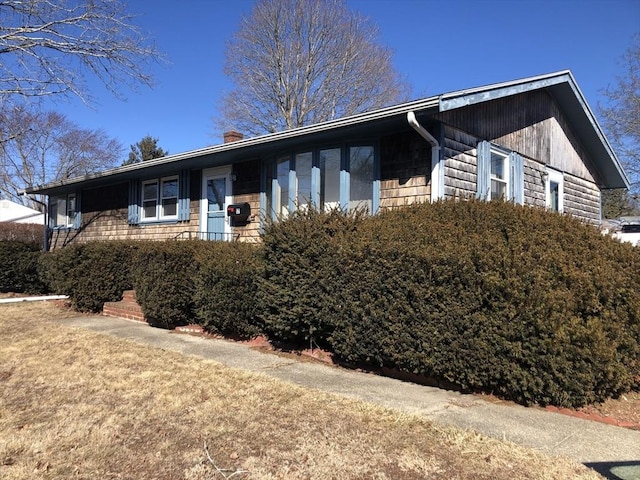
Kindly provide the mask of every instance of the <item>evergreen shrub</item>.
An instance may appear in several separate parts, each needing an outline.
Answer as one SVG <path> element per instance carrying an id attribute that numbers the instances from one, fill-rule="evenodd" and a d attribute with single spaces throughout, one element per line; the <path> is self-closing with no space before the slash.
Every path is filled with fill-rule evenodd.
<path id="1" fill-rule="evenodd" d="M 265 330 L 272 339 L 305 348 L 316 345 L 326 348 L 328 338 L 332 335 L 334 318 L 341 310 L 339 291 L 343 276 L 337 259 L 341 248 L 348 243 L 347 236 L 355 231 L 363 218 L 362 214 L 344 215 L 338 209 L 326 213 L 310 208 L 298 210 L 285 219 L 267 225 L 263 234 L 264 275 L 260 278 L 258 292 L 260 307 L 260 314 Z"/>
<path id="2" fill-rule="evenodd" d="M 262 259 L 261 246 L 255 244 L 219 242 L 200 242 L 194 256 L 197 264 L 194 296 L 195 310 L 198 323 L 204 327 L 206 331 L 241 338 L 249 338 L 263 333 L 263 327 L 258 318 L 257 285 L 262 273 Z"/>
<path id="3" fill-rule="evenodd" d="M 271 227 L 265 233 L 265 277 L 260 289 L 266 324 L 272 336 L 301 340 L 312 334 L 319 345 L 327 345 L 346 362 L 377 367 L 387 367 L 451 382 L 466 390 L 490 392 L 528 405 L 532 403 L 577 406 L 600 401 L 640 386 L 640 251 L 601 235 L 598 230 L 569 217 L 502 202 L 449 202 L 410 206 L 356 221 L 345 215 L 304 212 Z"/>
<path id="4" fill-rule="evenodd" d="M 53 293 L 69 295 L 72 307 L 80 311 L 101 312 L 104 302 L 121 300 L 123 291 L 131 288 L 131 262 L 135 243 L 122 241 L 110 241 L 108 242 L 90 242 L 82 244 L 74 244 L 43 254 L 40 260 L 40 273 L 43 280 Z"/>
<path id="5" fill-rule="evenodd" d="M 40 224 L 20 223 L 12 222 L 0 222 L 0 241 L 17 241 L 42 248 L 44 237 L 44 226 Z"/>
<path id="6" fill-rule="evenodd" d="M 41 280 L 38 269 L 39 259 L 42 253 L 41 246 L 37 243 L 30 241 L 0 240 L 0 279 L 0 292 L 8 292 L 37 294 L 46 293 L 47 289 L 45 283 Z"/>
<path id="7" fill-rule="evenodd" d="M 194 308 L 193 297 L 195 290 L 194 278 L 196 273 L 196 263 L 194 257 L 195 248 L 202 246 L 204 242 L 192 241 L 159 242 L 148 241 L 137 243 L 132 268 L 132 279 L 137 301 L 140 305 L 147 320 L 151 325 L 168 328 L 191 323 L 194 317 Z"/>

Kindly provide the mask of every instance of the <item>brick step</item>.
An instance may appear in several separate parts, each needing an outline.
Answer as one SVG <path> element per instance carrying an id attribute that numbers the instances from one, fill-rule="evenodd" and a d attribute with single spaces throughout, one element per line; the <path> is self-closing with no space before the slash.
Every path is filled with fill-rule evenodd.
<path id="1" fill-rule="evenodd" d="M 102 314 L 106 316 L 136 320 L 142 322 L 146 322 L 143 313 L 129 309 L 124 308 L 120 308 L 116 306 L 104 306 Z"/>
<path id="2" fill-rule="evenodd" d="M 131 301 L 136 302 L 136 298 L 135 291 L 133 290 L 127 290 L 123 292 L 123 301 Z"/>
<path id="3" fill-rule="evenodd" d="M 103 315 L 134 320 L 142 322 L 146 322 L 141 307 L 135 302 L 135 292 L 131 290 L 123 292 L 123 300 L 116 302 L 105 302 L 102 313 Z"/>

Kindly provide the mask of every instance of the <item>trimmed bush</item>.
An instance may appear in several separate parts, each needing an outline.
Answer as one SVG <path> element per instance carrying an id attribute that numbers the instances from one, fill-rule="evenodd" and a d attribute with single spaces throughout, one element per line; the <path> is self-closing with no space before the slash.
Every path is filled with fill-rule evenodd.
<path id="1" fill-rule="evenodd" d="M 46 293 L 47 289 L 45 284 L 41 279 L 38 270 L 39 257 L 42 255 L 40 246 L 32 242 L 27 243 L 20 241 L 0 240 L 0 272 L 0 292 L 30 293 L 35 294 Z"/>
<path id="2" fill-rule="evenodd" d="M 105 301 L 117 301 L 121 299 L 123 291 L 131 288 L 131 261 L 135 244 L 130 242 L 112 241 L 108 242 L 93 242 L 82 244 L 73 244 L 61 249 L 46 253 L 41 258 L 41 276 L 52 292 L 69 295 L 72 306 L 79 311 L 100 312 Z"/>
<path id="3" fill-rule="evenodd" d="M 333 330 L 333 318 L 341 308 L 339 296 L 341 281 L 341 266 L 335 261 L 344 245 L 348 243 L 346 236 L 355 231 L 362 220 L 362 215 L 347 216 L 336 210 L 325 213 L 310 208 L 297 211 L 282 221 L 268 225 L 263 235 L 264 275 L 259 284 L 260 315 L 267 333 L 274 339 L 305 348 L 311 345 L 326 347 Z"/>
<path id="4" fill-rule="evenodd" d="M 182 242 L 141 242 L 137 243 L 132 270 L 133 285 L 136 292 L 136 300 L 140 305 L 147 320 L 151 325 L 168 328 L 191 323 L 194 318 L 194 310 L 193 295 L 195 290 L 194 281 L 197 266 L 194 259 L 194 252 L 197 246 L 201 246 L 204 242 L 192 241 Z"/>
<path id="5" fill-rule="evenodd" d="M 44 226 L 40 224 L 19 223 L 11 222 L 0 222 L 0 241 L 16 241 L 25 243 L 30 245 L 34 245 L 42 249 L 44 237 Z"/>
<path id="6" fill-rule="evenodd" d="M 319 345 L 326 345 L 347 362 L 377 367 L 387 367 L 451 382 L 467 390 L 491 392 L 518 402 L 575 406 L 596 402 L 640 386 L 640 251 L 602 236 L 596 229 L 569 217 L 507 203 L 470 201 L 416 205 L 388 212 L 354 223 L 348 217 L 328 219 L 328 215 L 310 212 L 294 216 L 265 233 L 266 276 L 260 292 L 269 315 L 265 319 L 271 335 L 287 340 L 312 337 Z"/>
<path id="7" fill-rule="evenodd" d="M 196 249 L 195 257 L 198 267 L 197 275 L 195 275 L 195 291 L 194 295 L 195 309 L 198 322 L 206 331 L 241 338 L 249 338 L 263 333 L 263 327 L 258 318 L 257 285 L 262 273 L 262 257 L 261 246 L 244 243 L 210 242 L 201 242 Z"/>

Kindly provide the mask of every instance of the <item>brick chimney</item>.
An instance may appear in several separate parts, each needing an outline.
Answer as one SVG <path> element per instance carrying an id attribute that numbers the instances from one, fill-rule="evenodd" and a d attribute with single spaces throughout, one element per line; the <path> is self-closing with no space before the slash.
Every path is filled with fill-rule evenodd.
<path id="1" fill-rule="evenodd" d="M 242 140 L 244 138 L 243 134 L 232 130 L 233 131 L 228 131 L 223 133 L 223 137 L 224 141 L 225 144 Z"/>

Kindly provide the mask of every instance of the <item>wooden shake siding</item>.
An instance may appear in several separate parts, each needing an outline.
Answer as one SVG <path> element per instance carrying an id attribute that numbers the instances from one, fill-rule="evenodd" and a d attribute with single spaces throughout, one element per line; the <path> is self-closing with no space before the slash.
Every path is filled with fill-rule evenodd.
<path id="1" fill-rule="evenodd" d="M 469 198 L 476 195 L 477 186 L 477 158 L 476 147 L 478 139 L 466 133 L 446 125 L 444 131 L 444 146 L 443 150 L 444 160 L 444 192 L 446 200 L 454 198 L 459 199 Z"/>
<path id="2" fill-rule="evenodd" d="M 600 209 L 601 202 L 600 191 L 594 183 L 575 176 L 566 174 L 564 178 L 564 212 L 581 219 L 594 224 L 599 224 L 601 220 Z"/>
<path id="3" fill-rule="evenodd" d="M 260 160 L 256 159 L 234 165 L 233 172 L 237 177 L 233 185 L 234 203 L 241 203 L 248 202 L 251 207 L 251 221 L 246 225 L 236 227 L 232 227 L 232 233 L 239 236 L 239 240 L 244 241 L 258 241 L 260 232 L 260 173 L 261 169 Z"/>
<path id="4" fill-rule="evenodd" d="M 546 169 L 545 165 L 530 158 L 524 157 L 524 196 L 525 204 L 528 205 L 545 208 L 546 204 L 546 198 L 544 176 Z"/>
<path id="5" fill-rule="evenodd" d="M 431 188 L 430 176 L 431 146 L 414 131 L 406 131 L 385 136 L 380 139 L 380 163 L 381 167 L 380 192 L 380 209 L 384 210 L 419 202 L 426 202 L 430 200 Z"/>
<path id="6" fill-rule="evenodd" d="M 166 224 L 152 224 L 128 225 L 128 183 L 119 184 L 81 191 L 82 224 L 79 230 L 67 229 L 53 230 L 51 240 L 51 249 L 60 248 L 72 242 L 80 242 L 114 240 L 163 240 L 175 238 L 180 235 L 184 238 L 188 237 L 190 231 L 192 235 L 198 234 L 199 214 L 200 175 L 192 172 L 191 181 L 190 220 Z"/>

